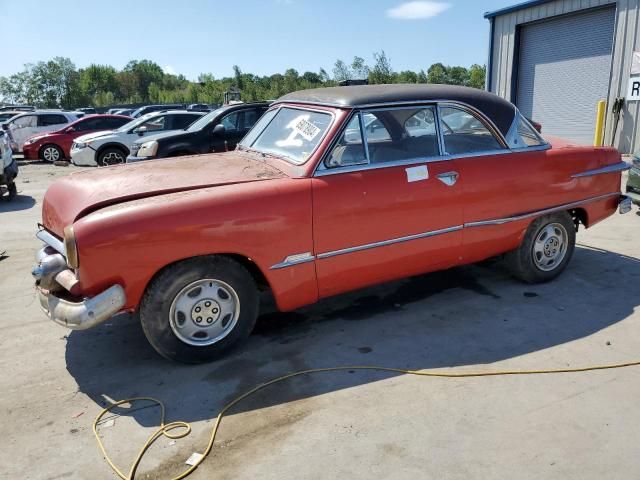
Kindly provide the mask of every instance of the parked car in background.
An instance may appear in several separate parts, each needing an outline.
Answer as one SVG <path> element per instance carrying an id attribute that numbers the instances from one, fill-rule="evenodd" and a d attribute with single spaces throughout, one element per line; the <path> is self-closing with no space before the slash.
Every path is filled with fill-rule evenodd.
<path id="1" fill-rule="evenodd" d="M 6 106 L 0 107 L 0 112 L 9 111 L 9 110 L 14 111 L 26 112 L 30 111 L 34 111 L 37 109 L 33 106 L 27 105 L 8 105 L 10 106 Z"/>
<path id="2" fill-rule="evenodd" d="M 18 174 L 18 167 L 16 162 L 12 155 L 12 151 L 7 132 L 0 130 L 0 197 L 7 200 L 12 200 L 17 194 L 17 188 L 15 180 Z"/>
<path id="3" fill-rule="evenodd" d="M 158 111 L 174 110 L 178 110 L 185 109 L 186 105 L 184 104 L 169 104 L 165 105 L 149 105 L 141 107 L 133 111 L 131 115 L 132 118 L 137 118 L 148 113 Z"/>
<path id="4" fill-rule="evenodd" d="M 75 138 L 92 132 L 112 130 L 119 128 L 132 120 L 130 117 L 117 115 L 103 115 L 88 115 L 69 124 L 58 130 L 42 134 L 38 134 L 27 139 L 23 146 L 24 159 L 33 160 L 39 159 L 51 162 L 71 158 L 70 152 L 72 144 Z"/>
<path id="5" fill-rule="evenodd" d="M 25 113 L 23 111 L 7 110 L 0 112 L 0 124 L 4 123 L 8 121 L 14 117 L 20 114 Z"/>
<path id="6" fill-rule="evenodd" d="M 184 110 L 153 112 L 131 121 L 116 130 L 98 132 L 77 137 L 71 147 L 71 160 L 75 165 L 90 166 L 104 166 L 123 163 L 130 152 L 131 146 L 135 140 L 156 132 L 184 129 L 205 114 L 198 112 L 188 112 Z"/>
<path id="7" fill-rule="evenodd" d="M 13 143 L 12 148 L 14 152 L 22 152 L 24 142 L 30 137 L 39 134 L 57 130 L 85 115 L 81 112 L 49 110 L 38 110 L 36 111 L 23 113 L 14 117 L 10 120 L 4 123 L 2 127 L 10 130 Z"/>
<path id="8" fill-rule="evenodd" d="M 88 329 L 121 312 L 138 312 L 143 331 L 154 348 L 164 357 L 185 362 L 210 361 L 249 337 L 259 313 L 259 290 L 270 290 L 280 311 L 292 310 L 333 295 L 387 281 L 504 255 L 514 275 L 527 283 L 550 282 L 564 270 L 572 257 L 578 226 L 591 227 L 616 212 L 629 212 L 632 202 L 620 192 L 621 172 L 629 167 L 611 147 L 582 147 L 541 137 L 513 104 L 489 92 L 463 87 L 412 84 L 334 87 L 289 93 L 275 102 L 233 151 L 128 165 L 62 177 L 50 186 L 43 201 L 42 226 L 36 235 L 45 243 L 34 271 L 40 304 L 51 320 L 73 329 Z M 374 115 L 387 133 L 382 140 L 344 134 L 362 127 L 364 115 Z"/>
<path id="9" fill-rule="evenodd" d="M 209 105 L 205 104 L 191 104 L 187 106 L 187 110 L 192 111 L 198 111 L 207 112 L 211 111 L 211 109 Z"/>
<path id="10" fill-rule="evenodd" d="M 632 158 L 632 165 L 629 172 L 626 188 L 626 193 L 632 200 L 634 204 L 640 206 L 640 152 L 635 154 Z"/>
<path id="11" fill-rule="evenodd" d="M 266 102 L 241 104 L 223 107 L 209 113 L 196 121 L 183 131 L 166 132 L 139 139 L 132 144 L 127 162 L 133 162 L 158 158 L 181 156 L 233 150 L 237 144 L 267 109 L 270 104 Z"/>
<path id="12" fill-rule="evenodd" d="M 132 115 L 135 110 L 134 109 L 130 109 L 124 108 L 126 109 L 118 109 L 114 112 L 115 114 L 128 116 L 133 118 Z"/>
<path id="13" fill-rule="evenodd" d="M 97 112 L 95 108 L 91 107 L 85 107 L 81 108 L 78 108 L 77 111 L 80 111 L 88 115 L 91 114 L 97 114 Z"/>

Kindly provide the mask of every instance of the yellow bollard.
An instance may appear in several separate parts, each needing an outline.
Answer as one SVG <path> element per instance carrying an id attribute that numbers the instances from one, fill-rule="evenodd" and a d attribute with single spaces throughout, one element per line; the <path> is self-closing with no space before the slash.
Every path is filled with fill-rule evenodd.
<path id="1" fill-rule="evenodd" d="M 604 122 L 606 111 L 606 100 L 600 100 L 597 105 L 596 123 L 595 127 L 594 140 L 594 146 L 602 146 L 604 138 Z"/>

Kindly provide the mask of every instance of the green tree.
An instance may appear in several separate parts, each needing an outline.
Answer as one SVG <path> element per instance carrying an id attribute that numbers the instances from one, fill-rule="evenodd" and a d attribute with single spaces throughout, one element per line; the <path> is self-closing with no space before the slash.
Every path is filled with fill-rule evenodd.
<path id="1" fill-rule="evenodd" d="M 348 80 L 352 77 L 352 73 L 349 67 L 340 59 L 337 59 L 334 65 L 333 72 L 333 77 L 336 82 L 340 82 L 343 81 Z"/>
<path id="2" fill-rule="evenodd" d="M 373 56 L 375 61 L 374 65 L 369 74 L 368 78 L 370 84 L 380 84 L 393 83 L 394 79 L 394 75 L 390 60 L 385 53 L 383 49 L 379 52 L 374 52 Z"/>
<path id="3" fill-rule="evenodd" d="M 431 65 L 427 71 L 427 82 L 431 84 L 448 84 L 448 73 L 447 68 L 441 63 L 436 63 Z"/>
<path id="4" fill-rule="evenodd" d="M 475 88 L 481 89 L 485 89 L 486 75 L 486 66 L 482 65 L 474 64 L 469 68 L 469 80 L 468 85 Z"/>

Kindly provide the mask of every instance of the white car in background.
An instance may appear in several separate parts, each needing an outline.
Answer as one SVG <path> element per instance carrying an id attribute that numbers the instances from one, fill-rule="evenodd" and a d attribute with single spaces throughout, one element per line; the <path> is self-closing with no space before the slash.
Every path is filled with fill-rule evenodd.
<path id="1" fill-rule="evenodd" d="M 3 129 L 10 131 L 13 143 L 12 148 L 14 152 L 22 152 L 23 145 L 28 138 L 34 135 L 57 130 L 85 115 L 83 112 L 48 110 L 37 110 L 39 111 L 27 112 L 15 116 L 3 124 Z"/>
<path id="2" fill-rule="evenodd" d="M 180 130 L 184 129 L 204 115 L 205 112 L 195 112 L 183 110 L 170 110 L 161 112 L 155 112 L 144 115 L 124 125 L 116 130 L 97 132 L 81 136 L 75 139 L 70 151 L 72 164 L 83 166 L 104 166 L 124 163 L 130 152 L 131 145 L 142 136 L 172 130 Z"/>

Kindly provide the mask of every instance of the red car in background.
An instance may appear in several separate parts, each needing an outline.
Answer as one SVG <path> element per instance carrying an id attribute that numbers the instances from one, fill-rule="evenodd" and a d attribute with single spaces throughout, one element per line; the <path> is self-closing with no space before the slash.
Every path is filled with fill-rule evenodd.
<path id="1" fill-rule="evenodd" d="M 29 138 L 24 144 L 23 148 L 24 158 L 30 160 L 35 160 L 40 159 L 52 162 L 65 159 L 70 159 L 70 150 L 74 139 L 82 135 L 92 132 L 106 130 L 114 130 L 131 121 L 131 117 L 120 115 L 89 115 L 71 123 L 56 131 L 35 135 Z"/>

